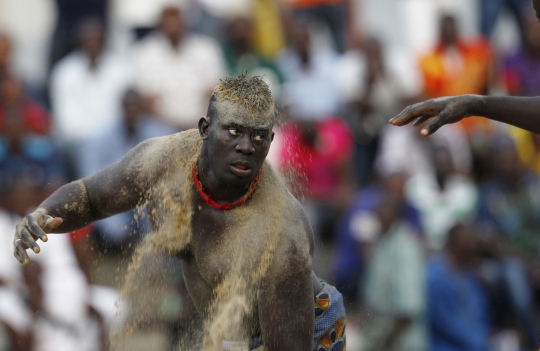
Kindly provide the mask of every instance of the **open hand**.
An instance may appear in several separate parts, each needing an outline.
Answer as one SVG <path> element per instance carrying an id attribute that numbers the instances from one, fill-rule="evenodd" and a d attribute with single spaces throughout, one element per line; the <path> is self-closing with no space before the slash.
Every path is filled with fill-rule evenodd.
<path id="1" fill-rule="evenodd" d="M 414 122 L 413 125 L 418 126 L 423 124 L 431 118 L 435 117 L 435 119 L 421 129 L 421 133 L 424 137 L 432 134 L 444 125 L 458 122 L 464 118 L 474 115 L 473 111 L 475 106 L 479 100 L 479 96 L 475 95 L 462 95 L 460 96 L 436 98 L 408 106 L 401 113 L 389 120 L 389 123 L 396 126 L 402 126 Z"/>
<path id="2" fill-rule="evenodd" d="M 36 253 L 40 253 L 40 247 L 36 242 L 38 238 L 45 242 L 48 240 L 46 233 L 48 233 L 63 223 L 62 218 L 54 218 L 38 210 L 24 217 L 21 222 L 17 225 L 14 240 L 14 255 L 20 263 L 27 266 L 30 262 L 26 249 L 31 249 Z"/>

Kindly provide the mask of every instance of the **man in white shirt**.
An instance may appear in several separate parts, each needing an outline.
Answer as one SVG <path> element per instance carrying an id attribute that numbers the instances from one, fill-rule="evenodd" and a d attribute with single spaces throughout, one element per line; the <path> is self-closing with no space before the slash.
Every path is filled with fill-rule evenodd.
<path id="1" fill-rule="evenodd" d="M 104 33 L 102 24 L 96 21 L 88 21 L 82 25 L 80 33 L 80 49 L 70 54 L 62 60 L 54 67 L 51 78 L 51 100 L 57 135 L 61 142 L 71 145 L 78 145 L 100 131 L 110 127 L 120 120 L 120 112 L 122 96 L 127 89 L 129 82 L 129 71 L 125 62 L 104 49 Z"/>
<path id="2" fill-rule="evenodd" d="M 227 75 L 223 55 L 219 46 L 213 39 L 187 32 L 180 8 L 173 6 L 166 6 L 162 13 L 157 31 L 142 41 L 136 49 L 134 55 L 134 75 L 136 88 L 149 99 L 156 115 L 181 130 L 196 127 L 199 119 L 205 114 L 208 100 L 216 84 Z"/>

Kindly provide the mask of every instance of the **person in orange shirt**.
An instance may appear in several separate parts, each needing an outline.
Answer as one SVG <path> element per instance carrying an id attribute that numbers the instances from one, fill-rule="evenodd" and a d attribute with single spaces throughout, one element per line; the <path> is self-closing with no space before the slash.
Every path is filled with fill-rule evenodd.
<path id="1" fill-rule="evenodd" d="M 486 92 L 489 79 L 492 54 L 488 42 L 483 39 L 472 41 L 465 41 L 459 37 L 456 19 L 450 15 L 446 15 L 441 18 L 440 25 L 440 35 L 439 42 L 433 51 L 421 58 L 420 63 L 421 70 L 424 77 L 424 97 L 429 98 L 435 98 L 443 96 L 452 96 L 464 94 L 481 94 Z M 485 123 L 481 124 L 476 119 L 461 123 L 466 131 L 470 132 L 476 129 L 485 127 Z"/>

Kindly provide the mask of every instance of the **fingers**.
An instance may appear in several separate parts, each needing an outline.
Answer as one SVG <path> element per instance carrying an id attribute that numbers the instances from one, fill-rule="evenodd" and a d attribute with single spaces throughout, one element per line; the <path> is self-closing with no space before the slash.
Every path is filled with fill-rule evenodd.
<path id="1" fill-rule="evenodd" d="M 43 228 L 46 231 L 44 232 L 49 232 L 61 225 L 63 223 L 63 219 L 58 217 L 53 218 L 49 216 L 47 217 L 49 217 L 46 221 Z"/>
<path id="2" fill-rule="evenodd" d="M 410 123 L 419 117 L 426 117 L 428 118 L 436 116 L 439 112 L 439 111 L 431 100 L 429 100 L 424 102 L 409 106 L 402 111 L 401 113 L 389 120 L 390 124 L 398 126 L 402 126 Z"/>
<path id="3" fill-rule="evenodd" d="M 21 239 L 16 239 L 14 245 L 14 255 L 19 262 L 24 265 L 29 265 L 30 261 L 29 257 L 24 247 Z"/>
<path id="4" fill-rule="evenodd" d="M 17 240 L 21 240 L 24 245 L 31 249 L 36 253 L 40 253 L 40 248 L 38 244 L 36 242 L 34 238 L 30 233 L 29 230 L 23 227 L 19 232 L 19 239 Z"/>
<path id="5" fill-rule="evenodd" d="M 30 232 L 33 236 L 37 237 L 43 241 L 44 242 L 46 242 L 48 239 L 47 235 L 37 223 L 33 221 L 28 221 L 28 225 L 27 226 Z"/>
<path id="6" fill-rule="evenodd" d="M 421 125 L 427 121 L 428 119 L 433 118 L 430 116 L 424 116 L 417 118 L 412 125 L 416 127 Z"/>
<path id="7" fill-rule="evenodd" d="M 444 112 L 443 112 L 436 118 L 434 120 L 421 130 L 421 135 L 424 136 L 428 136 L 434 133 L 441 127 L 446 123 L 444 122 L 446 119 Z"/>

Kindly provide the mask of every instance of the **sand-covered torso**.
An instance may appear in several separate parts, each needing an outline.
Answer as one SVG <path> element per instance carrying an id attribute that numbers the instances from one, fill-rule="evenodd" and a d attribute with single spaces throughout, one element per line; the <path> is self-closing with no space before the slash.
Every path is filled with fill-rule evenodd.
<path id="1" fill-rule="evenodd" d="M 197 130 L 191 130 L 166 137 L 152 139 L 143 150 L 139 158 L 137 182 L 144 198 L 144 202 L 155 233 L 150 240 L 153 245 L 170 255 L 182 259 L 184 277 L 191 296 L 197 308 L 206 320 L 205 346 L 211 349 L 218 346 L 220 339 L 247 339 L 259 329 L 257 309 L 259 287 L 287 270 L 282 261 L 289 255 L 294 254 L 306 265 L 311 266 L 312 234 L 301 206 L 291 194 L 275 171 L 267 163 L 263 167 L 263 172 L 258 187 L 248 202 L 231 210 L 220 210 L 212 208 L 199 196 L 193 185 L 191 169 L 199 154 L 202 143 Z"/>

